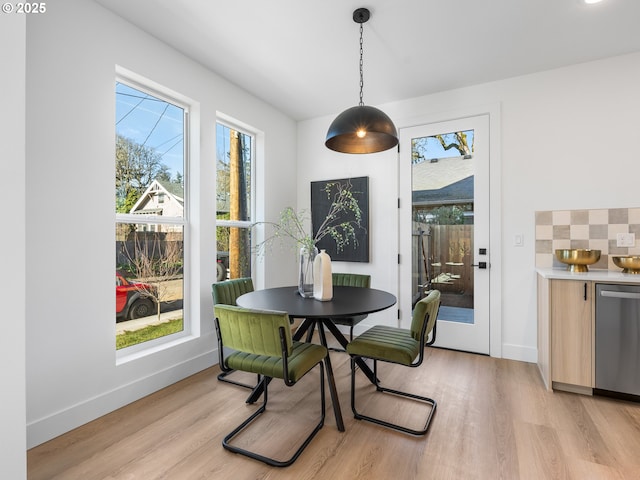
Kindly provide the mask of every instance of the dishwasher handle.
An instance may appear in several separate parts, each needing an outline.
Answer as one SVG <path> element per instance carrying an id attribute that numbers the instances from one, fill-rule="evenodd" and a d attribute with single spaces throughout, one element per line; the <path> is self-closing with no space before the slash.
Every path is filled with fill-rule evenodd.
<path id="1" fill-rule="evenodd" d="M 630 299 L 640 300 L 640 293 L 636 293 L 628 292 L 617 291 L 601 290 L 599 294 L 603 297 Z"/>

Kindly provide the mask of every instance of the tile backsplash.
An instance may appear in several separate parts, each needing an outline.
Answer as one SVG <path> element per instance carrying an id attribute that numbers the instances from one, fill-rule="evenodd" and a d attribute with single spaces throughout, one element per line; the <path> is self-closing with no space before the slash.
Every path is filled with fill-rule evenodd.
<path id="1" fill-rule="evenodd" d="M 535 213 L 536 261 L 536 267 L 543 268 L 561 268 L 565 266 L 555 258 L 555 250 L 567 248 L 584 248 L 601 250 L 601 259 L 596 263 L 588 268 L 593 269 L 603 269 L 620 270 L 610 259 L 610 255 L 640 255 L 640 208 L 617 208 L 611 209 L 539 211 Z M 636 242 L 634 247 L 617 247 L 617 233 L 635 233 Z"/>

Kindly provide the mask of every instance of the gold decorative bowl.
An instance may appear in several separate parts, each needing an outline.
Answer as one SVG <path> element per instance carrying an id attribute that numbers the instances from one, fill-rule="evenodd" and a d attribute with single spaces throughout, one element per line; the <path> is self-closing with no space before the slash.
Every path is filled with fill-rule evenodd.
<path id="1" fill-rule="evenodd" d="M 622 273 L 636 274 L 640 274 L 640 256 L 612 256 L 613 263 L 620 268 L 623 268 Z"/>
<path id="2" fill-rule="evenodd" d="M 574 272 L 587 272 L 588 268 L 587 266 L 595 263 L 600 259 L 601 251 L 592 249 L 557 249 L 555 252 L 557 259 L 561 262 L 567 265 L 567 270 Z"/>

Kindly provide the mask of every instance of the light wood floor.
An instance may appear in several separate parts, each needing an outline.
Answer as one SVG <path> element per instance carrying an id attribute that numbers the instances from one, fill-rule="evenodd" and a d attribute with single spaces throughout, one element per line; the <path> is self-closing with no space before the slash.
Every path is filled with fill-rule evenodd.
<path id="1" fill-rule="evenodd" d="M 436 399 L 439 404 L 428 435 L 418 439 L 352 418 L 349 399 L 349 361 L 345 353 L 331 352 L 346 429 L 344 433 L 337 431 L 327 390 L 327 413 L 325 426 L 294 465 L 281 470 L 223 450 L 220 440 L 255 408 L 244 403 L 248 390 L 216 381 L 217 367 L 202 372 L 29 451 L 28 479 L 172 479 L 369 479 L 635 479 L 640 478 L 640 404 L 545 390 L 535 365 L 431 348 L 426 362 L 417 369 L 393 366 L 380 371 L 380 376 L 395 383 Z M 318 368 L 291 389 L 274 380 L 270 388 L 268 411 L 253 429 L 243 433 L 239 441 L 251 443 L 257 451 L 279 455 L 282 444 L 299 431 L 298 425 L 310 425 L 319 413 Z M 373 409 L 411 421 L 413 412 L 425 413 L 424 408 L 387 395 L 375 394 L 361 374 L 357 386 L 363 411 Z M 383 397 L 384 406 L 374 407 L 373 397 Z"/>

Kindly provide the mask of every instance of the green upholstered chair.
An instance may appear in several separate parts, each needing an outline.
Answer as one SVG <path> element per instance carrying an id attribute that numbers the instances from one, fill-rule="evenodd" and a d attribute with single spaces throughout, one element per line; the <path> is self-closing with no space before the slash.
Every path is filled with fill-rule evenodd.
<path id="1" fill-rule="evenodd" d="M 434 329 L 440 304 L 440 294 L 439 290 L 433 290 L 415 305 L 410 329 L 405 329 L 381 325 L 376 325 L 359 336 L 347 345 L 347 351 L 351 357 L 351 404 L 354 417 L 359 420 L 364 420 L 403 432 L 415 435 L 425 435 L 437 406 L 436 401 L 430 398 L 388 388 L 382 387 L 378 379 L 377 365 L 378 361 L 403 365 L 409 367 L 416 367 L 422 364 L 424 357 L 424 350 L 425 344 L 430 345 L 436 340 L 433 334 L 429 340 L 430 333 L 435 333 Z M 355 390 L 356 358 L 373 359 L 376 392 L 386 392 L 402 396 L 426 403 L 431 406 L 424 428 L 420 430 L 413 429 L 359 413 L 356 408 Z"/>
<path id="2" fill-rule="evenodd" d="M 222 281 L 212 284 L 212 293 L 214 305 L 220 304 L 231 305 L 236 305 L 236 301 L 238 297 L 246 293 L 254 291 L 253 283 L 251 278 L 247 277 L 245 278 L 241 278 Z"/>
<path id="3" fill-rule="evenodd" d="M 230 305 L 235 306 L 238 297 L 246 293 L 254 291 L 253 281 L 250 277 L 227 280 L 212 284 L 212 293 L 214 306 L 220 304 Z M 232 380 L 229 376 L 234 371 L 223 371 L 218 376 L 218 380 L 245 388 L 254 389 L 257 384 L 252 385 Z M 261 381 L 259 376 L 257 382 Z"/>
<path id="4" fill-rule="evenodd" d="M 344 273 L 332 273 L 332 281 L 334 286 L 348 286 L 370 288 L 371 280 L 371 275 Z M 353 340 L 353 330 L 355 325 L 356 325 L 366 318 L 367 318 L 367 314 L 350 317 L 336 318 L 331 318 L 334 324 L 350 326 L 350 341 Z"/>
<path id="5" fill-rule="evenodd" d="M 325 412 L 324 371 L 328 350 L 322 345 L 292 341 L 289 317 L 287 313 L 281 312 L 252 310 L 240 307 L 219 304 L 214 307 L 216 317 L 215 321 L 220 353 L 220 365 L 223 371 L 238 370 L 256 373 L 262 377 L 263 390 L 263 402 L 259 409 L 225 437 L 222 443 L 225 449 L 263 462 L 270 465 L 282 467 L 290 465 L 296 460 L 324 424 Z M 319 421 L 313 430 L 296 450 L 292 457 L 286 460 L 277 460 L 230 444 L 233 438 L 266 411 L 269 379 L 281 378 L 287 386 L 294 386 L 307 372 L 320 365 L 320 390 L 321 412 Z M 225 357 L 223 347 L 230 347 L 234 352 Z M 330 387 L 334 388 L 333 379 L 329 377 Z"/>

